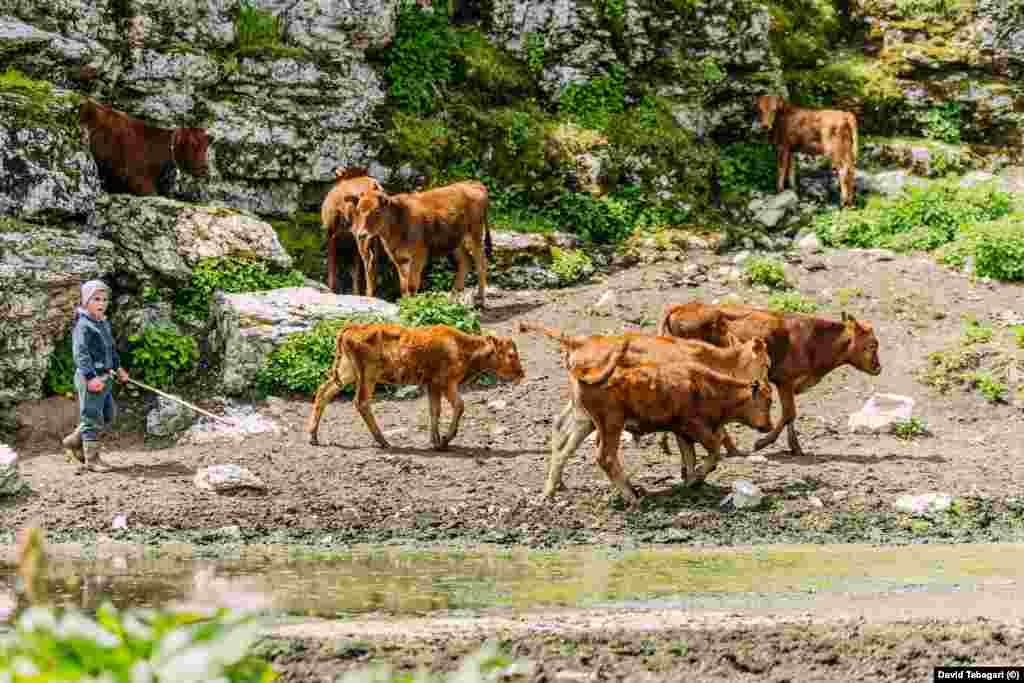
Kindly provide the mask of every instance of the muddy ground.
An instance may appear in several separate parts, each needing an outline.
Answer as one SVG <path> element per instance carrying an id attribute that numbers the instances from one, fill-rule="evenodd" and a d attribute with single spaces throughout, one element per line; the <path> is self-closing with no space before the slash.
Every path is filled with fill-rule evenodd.
<path id="1" fill-rule="evenodd" d="M 692 254 L 708 280 L 683 275 L 683 263 L 665 262 L 624 270 L 583 286 L 551 291 L 495 291 L 482 321 L 491 332 L 515 335 L 528 377 L 522 384 L 465 387 L 466 411 L 458 438 L 446 454 L 428 450 L 426 398 L 381 398 L 372 409 L 396 448 L 381 451 L 346 398 L 330 405 L 320 431 L 322 446 L 309 445 L 302 425 L 310 410 L 309 398 L 275 399 L 256 406 L 284 429 L 280 434 L 181 446 L 144 436 L 142 425 L 152 399 L 123 397 L 120 431 L 105 438 L 113 473 L 81 475 L 59 456 L 58 435 L 74 421 L 74 410 L 56 399 L 24 408 L 27 423 L 16 444 L 31 492 L 0 504 L 4 533 L 31 522 L 43 524 L 54 539 L 73 540 L 104 536 L 146 542 L 177 540 L 213 545 L 224 540 L 223 527 L 238 525 L 243 541 L 297 543 L 327 548 L 353 543 L 491 544 L 550 547 L 586 542 L 622 546 L 647 543 L 722 545 L 773 543 L 1020 541 L 1024 536 L 1023 400 L 1017 393 L 1024 352 L 1003 320 L 1024 319 L 1021 286 L 974 281 L 926 258 L 852 250 L 789 258 L 786 275 L 804 297 L 819 303 L 818 315 L 837 318 L 843 310 L 874 323 L 884 372 L 874 378 L 850 368 L 839 369 L 798 400 L 798 428 L 807 456 L 793 457 L 783 438 L 761 452 L 767 463 L 727 458 L 701 489 L 679 487 L 679 460 L 663 456 L 654 438 L 624 443 L 622 455 L 629 478 L 649 492 L 637 509 L 627 508 L 592 461 L 592 444 L 585 444 L 564 472 L 568 489 L 549 502 L 540 500 L 552 420 L 569 397 L 558 351 L 549 339 L 514 334 L 516 320 L 535 320 L 578 334 L 652 330 L 664 304 L 737 295 L 741 301 L 766 305 L 771 292 L 724 278 L 719 269 L 732 266 L 732 256 Z M 758 680 L 930 680 L 932 666 L 943 663 L 1017 663 L 1003 625 L 980 623 L 772 624 L 723 629 L 674 629 L 618 635 L 612 626 L 570 638 L 539 633 L 514 640 L 512 650 L 544 663 L 535 680 L 683 680 Z M 481 639 L 460 640 L 439 631 L 436 638 L 397 645 L 383 641 L 349 650 L 330 640 L 274 640 L 267 644 L 286 680 L 332 680 L 333 673 L 375 657 L 409 667 L 421 662 L 447 668 Z M 876 391 L 911 396 L 930 435 L 906 440 L 891 434 L 867 436 L 849 434 L 846 420 Z M 217 495 L 195 488 L 192 475 L 201 466 L 230 462 L 249 468 L 267 484 L 267 490 Z M 932 492 L 950 493 L 958 502 L 947 512 L 917 519 L 893 508 L 897 496 Z M 737 478 L 753 481 L 767 496 L 758 510 L 721 512 L 719 502 Z M 960 374 L 979 369 L 1007 386 L 1003 402 L 991 402 Z M 925 376 L 934 352 L 961 359 L 966 367 Z M 618 306 L 609 316 L 591 309 L 608 288 L 617 292 Z M 757 435 L 736 425 L 730 429 L 742 449 L 750 449 Z M 990 340 L 970 330 L 969 318 L 992 329 Z M 127 513 L 128 530 L 111 530 L 112 519 Z M 217 408 L 215 397 L 200 396 L 203 406 Z M 579 670 L 575 678 L 554 675 L 561 670 Z M 949 381 L 945 394 L 933 386 Z"/>

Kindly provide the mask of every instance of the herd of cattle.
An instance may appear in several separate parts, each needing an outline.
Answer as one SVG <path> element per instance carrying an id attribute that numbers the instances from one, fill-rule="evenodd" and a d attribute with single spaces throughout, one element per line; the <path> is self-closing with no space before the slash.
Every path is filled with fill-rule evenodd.
<path id="1" fill-rule="evenodd" d="M 835 368 L 847 364 L 872 375 L 879 375 L 878 342 L 870 323 L 847 318 L 834 321 L 737 305 L 706 305 L 696 301 L 666 308 L 655 335 L 573 336 L 532 323 L 519 323 L 519 332 L 544 334 L 559 342 L 572 397 L 555 421 L 544 495 L 551 496 L 561 487 L 564 464 L 590 433 L 597 431 L 597 461 L 624 498 L 635 503 L 639 496 L 624 474 L 618 454 L 621 432 L 674 434 L 682 455 L 682 477 L 688 485 L 699 483 L 717 466 L 720 447 L 740 455 L 724 426 L 739 421 L 767 434 L 755 443 L 755 451 L 775 442 L 785 427 L 793 454 L 802 454 L 795 428 L 795 396 L 809 389 Z M 337 169 L 335 183 L 322 202 L 321 217 L 326 236 L 328 287 L 337 292 L 338 253 L 354 244 L 360 258 L 350 257 L 353 289 L 357 294 L 364 279 L 366 295 L 374 296 L 376 264 L 382 249 L 398 271 L 402 297 L 418 292 L 429 256 L 453 256 L 457 266 L 453 294 L 461 294 L 471 258 L 478 273 L 477 304 L 483 309 L 491 244 L 488 188 L 478 181 L 465 181 L 422 192 L 390 194 L 363 169 Z M 429 396 L 431 444 L 444 450 L 457 434 L 464 407 L 457 387 L 490 370 L 503 379 L 519 381 L 525 376 L 513 338 L 471 335 L 446 326 L 415 328 L 384 325 L 350 325 L 338 333 L 334 363 L 325 382 L 319 388 L 305 429 L 314 445 L 324 409 L 346 384 L 356 384 L 354 405 L 380 446 L 389 447 L 369 407 L 377 383 L 423 385 Z M 170 194 L 178 165 L 197 177 L 208 175 L 206 130 L 195 128 L 160 129 L 85 97 L 80 108 L 80 126 L 108 191 Z M 794 151 L 828 155 L 838 179 L 842 206 L 851 204 L 857 151 L 857 122 L 849 112 L 801 109 L 767 94 L 756 99 L 760 126 L 770 130 L 777 155 L 777 189 L 781 192 L 787 179 L 796 190 Z M 453 408 L 451 423 L 443 438 L 439 427 L 442 395 Z M 782 420 L 771 423 L 772 384 L 782 403 Z M 698 468 L 694 448 L 697 441 L 707 450 L 707 460 Z"/>

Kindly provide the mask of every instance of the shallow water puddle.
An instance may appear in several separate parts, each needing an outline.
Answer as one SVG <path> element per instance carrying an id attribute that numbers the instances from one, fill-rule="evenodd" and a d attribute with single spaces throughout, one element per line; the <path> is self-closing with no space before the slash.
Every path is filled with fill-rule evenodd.
<path id="1" fill-rule="evenodd" d="M 416 550 L 393 547 L 356 547 L 349 551 L 324 553 L 306 548 L 248 545 L 220 559 L 197 558 L 190 546 L 113 544 L 95 548 L 95 559 L 87 559 L 83 548 L 52 546 L 51 593 L 59 603 L 92 608 L 109 599 L 118 606 L 149 606 L 179 601 L 269 607 L 293 613 L 328 617 L 348 613 L 417 614 L 437 610 L 479 609 L 493 607 L 756 607 L 809 605 L 827 595 L 873 596 L 924 592 L 937 595 L 985 589 L 1012 589 L 1024 582 L 1024 546 L 1012 544 L 890 547 L 850 546 L 778 546 L 706 550 L 656 546 L 642 550 L 572 549 L 553 552 L 499 549 L 449 550 Z M 12 549 L 0 547 L 0 592 L 10 595 L 15 583 Z"/>

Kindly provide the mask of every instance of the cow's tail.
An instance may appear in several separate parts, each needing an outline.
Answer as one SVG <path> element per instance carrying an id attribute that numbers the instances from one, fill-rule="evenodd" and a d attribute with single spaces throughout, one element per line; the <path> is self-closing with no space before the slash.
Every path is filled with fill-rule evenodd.
<path id="1" fill-rule="evenodd" d="M 602 384 L 609 379 L 617 367 L 620 361 L 627 351 L 630 341 L 628 336 L 619 348 L 609 355 L 609 359 L 604 367 L 597 376 L 589 376 L 580 372 L 577 366 L 570 369 L 576 379 L 589 385 Z"/>
<path id="2" fill-rule="evenodd" d="M 526 321 L 519 321 L 517 327 L 518 333 L 540 333 L 564 344 L 573 338 L 572 337 L 552 328 L 547 327 L 538 323 Z"/>
<path id="3" fill-rule="evenodd" d="M 858 132 L 858 128 L 855 116 L 851 113 L 852 142 L 852 157 L 854 165 L 856 165 L 859 149 Z"/>
<path id="4" fill-rule="evenodd" d="M 485 213 L 484 222 L 484 252 L 488 260 L 493 260 L 493 246 L 490 225 L 490 223 Z"/>

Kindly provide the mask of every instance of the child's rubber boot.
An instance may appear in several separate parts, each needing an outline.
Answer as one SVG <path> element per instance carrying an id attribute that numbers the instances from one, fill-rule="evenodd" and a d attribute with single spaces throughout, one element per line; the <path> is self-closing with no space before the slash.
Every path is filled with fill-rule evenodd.
<path id="1" fill-rule="evenodd" d="M 77 427 L 74 431 L 62 439 L 62 444 L 64 448 L 64 453 L 68 461 L 72 463 L 84 463 L 83 443 L 81 438 L 80 427 Z"/>

